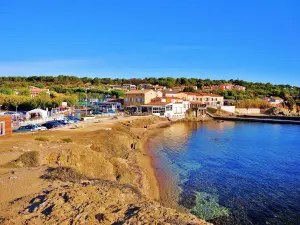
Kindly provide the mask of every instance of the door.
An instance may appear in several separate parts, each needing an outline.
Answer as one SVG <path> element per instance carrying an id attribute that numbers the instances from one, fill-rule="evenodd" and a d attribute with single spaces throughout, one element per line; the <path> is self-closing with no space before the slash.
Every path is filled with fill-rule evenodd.
<path id="1" fill-rule="evenodd" d="M 0 123 L 0 136 L 4 136 L 5 134 L 5 122 L 3 121 L 1 122 Z"/>

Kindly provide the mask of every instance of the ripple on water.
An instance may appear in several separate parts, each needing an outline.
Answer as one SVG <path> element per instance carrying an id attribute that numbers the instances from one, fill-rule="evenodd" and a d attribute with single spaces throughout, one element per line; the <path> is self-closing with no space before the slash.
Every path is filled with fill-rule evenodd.
<path id="1" fill-rule="evenodd" d="M 149 140 L 150 149 L 159 159 L 156 166 L 166 173 L 166 177 L 172 176 L 172 186 L 176 187 L 178 191 L 166 191 L 168 197 L 189 209 L 198 216 L 211 221 L 216 224 L 300 224 L 300 138 L 300 126 L 290 125 L 280 125 L 253 123 L 243 123 L 225 122 L 221 124 L 217 123 L 205 124 L 179 123 L 167 128 L 163 132 Z M 169 185 L 164 180 L 166 188 Z"/>

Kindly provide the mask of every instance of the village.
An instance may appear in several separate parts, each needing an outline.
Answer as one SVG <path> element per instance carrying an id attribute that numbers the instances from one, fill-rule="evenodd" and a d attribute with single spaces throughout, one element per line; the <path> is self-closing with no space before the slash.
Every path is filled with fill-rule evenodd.
<path id="1" fill-rule="evenodd" d="M 200 120 L 210 115 L 206 113 L 207 109 L 219 110 L 233 115 L 237 114 L 246 115 L 261 114 L 265 111 L 259 107 L 255 108 L 243 108 L 237 107 L 241 101 L 226 99 L 220 95 L 211 92 L 218 90 L 222 91 L 229 90 L 243 92 L 247 89 L 242 86 L 225 83 L 220 85 L 204 86 L 199 90 L 197 86 L 176 86 L 172 88 L 167 88 L 166 86 L 146 84 L 132 85 L 133 84 L 113 85 L 105 85 L 106 90 L 118 90 L 124 92 L 124 97 L 116 98 L 107 94 L 104 99 L 100 99 L 88 97 L 88 92 L 94 88 L 93 86 L 85 87 L 85 98 L 76 105 L 70 105 L 66 102 L 62 102 L 61 105 L 50 109 L 41 107 L 27 111 L 18 111 L 18 104 L 15 111 L 6 111 L 1 109 L 2 105 L 0 105 L 0 136 L 4 136 L 9 135 L 13 132 L 26 132 L 58 128 L 70 124 L 76 123 L 82 120 L 89 120 L 98 117 L 108 117 L 115 118 L 122 116 L 141 116 L 150 115 L 167 118 L 170 120 L 179 120 L 188 117 Z M 46 88 L 40 88 L 33 86 L 29 86 L 30 96 L 33 99 L 41 95 L 50 95 L 50 90 Z M 271 106 L 283 104 L 284 100 L 278 97 L 264 97 L 262 101 Z M 16 95 L 20 94 L 16 91 Z"/>

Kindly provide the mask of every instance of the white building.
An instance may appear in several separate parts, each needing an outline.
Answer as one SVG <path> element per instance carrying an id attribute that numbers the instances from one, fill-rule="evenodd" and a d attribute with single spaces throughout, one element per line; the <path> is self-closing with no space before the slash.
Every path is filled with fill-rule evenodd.
<path id="1" fill-rule="evenodd" d="M 137 89 L 136 85 L 130 84 L 123 84 L 122 87 L 124 89 L 133 90 Z"/>
<path id="2" fill-rule="evenodd" d="M 37 87 L 31 86 L 30 85 L 29 92 L 30 90 L 30 95 L 31 97 L 35 97 L 39 95 L 41 93 L 45 93 L 49 95 L 50 95 L 50 90 L 48 89 L 42 89 Z"/>
<path id="3" fill-rule="evenodd" d="M 281 104 L 285 101 L 281 98 L 279 97 L 274 97 L 270 96 L 272 97 L 265 97 L 261 99 L 265 101 L 266 101 L 273 105 Z"/>
<path id="4" fill-rule="evenodd" d="M 147 113 L 162 117 L 166 117 L 172 119 L 180 119 L 185 117 L 185 112 L 189 109 L 190 105 L 189 101 L 174 97 L 158 97 L 154 99 L 149 103 L 144 105 L 140 105 L 140 111 L 143 113 Z"/>
<path id="5" fill-rule="evenodd" d="M 165 92 L 163 93 L 164 97 L 177 97 L 178 96 L 178 92 L 169 90 L 165 90 L 167 91 L 163 91 Z"/>

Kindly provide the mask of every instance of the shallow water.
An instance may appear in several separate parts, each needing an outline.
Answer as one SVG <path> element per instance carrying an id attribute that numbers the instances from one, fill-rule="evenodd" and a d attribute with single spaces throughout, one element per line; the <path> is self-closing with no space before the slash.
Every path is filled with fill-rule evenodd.
<path id="1" fill-rule="evenodd" d="M 223 122 L 225 123 L 179 123 L 163 130 L 149 140 L 148 147 L 155 157 L 154 164 L 162 193 L 162 201 L 168 206 L 174 207 L 176 202 L 192 211 L 197 215 L 216 224 L 300 224 L 300 126 L 294 125 L 286 125 L 251 123 Z"/>

